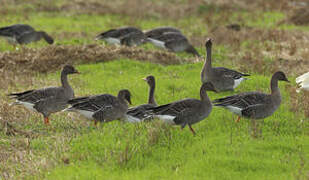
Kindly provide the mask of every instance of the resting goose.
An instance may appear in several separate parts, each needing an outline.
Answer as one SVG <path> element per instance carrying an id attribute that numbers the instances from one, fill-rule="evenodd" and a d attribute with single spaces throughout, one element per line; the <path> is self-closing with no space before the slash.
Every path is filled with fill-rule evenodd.
<path id="1" fill-rule="evenodd" d="M 121 28 L 115 29 L 111 29 L 100 34 L 96 36 L 95 40 L 104 40 L 110 44 L 119 44 L 123 45 L 132 46 L 136 45 L 137 46 L 146 42 L 147 41 L 146 37 L 143 32 L 139 29 L 134 27 L 123 27 Z"/>
<path id="2" fill-rule="evenodd" d="M 280 91 L 278 87 L 278 81 L 285 81 L 289 82 L 284 73 L 280 71 L 274 73 L 271 79 L 270 87 L 272 92 L 269 94 L 258 92 L 251 92 L 243 93 L 214 100 L 213 102 L 215 106 L 223 107 L 234 113 L 238 115 L 239 117 L 237 121 L 242 117 L 253 119 L 263 119 L 273 114 L 281 104 L 281 98 Z"/>
<path id="3" fill-rule="evenodd" d="M 154 39 L 155 38 L 148 38 L 148 41 L 158 47 L 167 49 L 168 50 L 174 52 L 181 52 L 186 51 L 184 52 L 190 53 L 198 57 L 200 57 L 199 53 L 197 52 L 195 48 L 191 45 L 186 37 L 180 33 L 176 32 L 167 32 L 159 36 Z"/>
<path id="4" fill-rule="evenodd" d="M 181 31 L 180 30 L 173 27 L 157 27 L 159 28 L 155 28 L 151 30 L 145 32 L 145 36 L 148 38 L 150 38 L 155 39 L 159 37 L 165 33 L 170 32 L 181 33 Z"/>
<path id="5" fill-rule="evenodd" d="M 15 45 L 16 44 L 27 44 L 29 43 L 38 41 L 43 38 L 48 44 L 53 44 L 54 41 L 52 37 L 47 34 L 46 32 L 42 31 L 35 31 L 35 29 L 29 25 L 25 24 L 16 24 L 9 26 L 0 28 L 0 36 L 5 37 L 8 41 L 10 43 Z"/>
<path id="6" fill-rule="evenodd" d="M 144 80 L 147 82 L 150 88 L 149 91 L 148 103 L 147 104 L 143 104 L 135 107 L 129 108 L 127 114 L 127 121 L 130 122 L 140 122 L 144 120 L 147 116 L 147 115 L 146 111 L 150 108 L 158 106 L 157 105 L 154 95 L 155 89 L 155 77 L 151 75 L 143 79 Z"/>
<path id="7" fill-rule="evenodd" d="M 70 111 L 77 112 L 81 114 L 85 117 L 89 119 L 94 120 L 95 124 L 96 125 L 98 121 L 103 122 L 108 122 L 114 120 L 120 120 L 125 118 L 126 113 L 128 109 L 128 105 L 127 102 L 131 104 L 131 98 L 130 100 L 131 95 L 129 91 L 130 90 L 124 89 L 119 91 L 118 96 L 116 97 L 110 94 L 102 94 L 98 95 L 75 98 L 68 101 L 68 102 L 71 106 L 63 111 Z"/>
<path id="8" fill-rule="evenodd" d="M 296 91 L 299 92 L 300 92 L 301 89 L 306 90 L 308 91 L 309 89 L 309 72 L 306 73 L 296 78 L 296 83 L 299 84 L 300 88 Z"/>
<path id="9" fill-rule="evenodd" d="M 68 74 L 72 74 L 79 73 L 73 66 L 67 65 L 62 69 L 61 75 L 61 80 L 62 86 L 58 87 L 50 87 L 42 89 L 34 90 L 29 90 L 24 92 L 18 93 L 12 93 L 8 95 L 16 100 L 15 104 L 24 106 L 28 109 L 39 112 L 39 113 L 43 114 L 44 118 L 44 123 L 49 124 L 49 119 L 50 114 L 63 110 L 67 105 L 68 100 L 74 97 L 74 92 L 68 82 L 67 77 Z"/>
<path id="10" fill-rule="evenodd" d="M 148 110 L 148 114 L 155 118 L 158 118 L 167 123 L 173 125 L 181 125 L 181 128 L 184 128 L 187 124 L 194 135 L 195 133 L 191 125 L 196 123 L 206 118 L 210 113 L 212 109 L 212 104 L 208 96 L 206 91 L 215 91 L 214 86 L 209 82 L 203 84 L 200 88 L 200 100 L 191 98 L 184 99 L 167 104 L 151 108 Z"/>
<path id="11" fill-rule="evenodd" d="M 251 76 L 248 74 L 240 73 L 240 72 L 222 67 L 212 67 L 211 51 L 212 45 L 212 40 L 209 38 L 206 42 L 205 47 L 206 45 L 206 54 L 207 52 L 206 62 L 205 62 L 201 72 L 201 79 L 202 83 L 209 82 L 211 82 L 214 86 L 217 92 L 228 91 L 233 91 L 241 82 L 245 80 L 244 76 Z"/>

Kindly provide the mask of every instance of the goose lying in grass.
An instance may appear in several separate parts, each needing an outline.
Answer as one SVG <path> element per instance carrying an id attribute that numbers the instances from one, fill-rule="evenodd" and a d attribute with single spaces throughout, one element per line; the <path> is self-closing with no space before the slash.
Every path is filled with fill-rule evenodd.
<path id="1" fill-rule="evenodd" d="M 148 103 L 147 104 L 143 104 L 135 107 L 129 108 L 127 114 L 127 121 L 130 122 L 140 122 L 144 120 L 147 116 L 147 111 L 149 108 L 156 107 L 157 105 L 154 95 L 155 89 L 155 77 L 151 75 L 143 79 L 144 80 L 147 82 L 150 88 L 149 91 Z"/>
<path id="2" fill-rule="evenodd" d="M 32 27 L 30 25 L 24 24 L 16 24 L 9 26 L 0 28 L 0 36 L 5 38 L 7 39 L 9 43 L 14 44 L 14 46 L 17 44 L 27 44 L 29 43 L 38 41 L 42 39 L 42 38 L 49 44 L 53 44 L 54 41 L 52 37 L 47 34 L 46 32 L 42 31 L 37 31 Z"/>
<path id="3" fill-rule="evenodd" d="M 118 96 L 116 97 L 110 94 L 104 94 L 75 98 L 68 101 L 68 102 L 71 106 L 63 111 L 68 111 L 77 112 L 81 114 L 85 117 L 89 119 L 94 120 L 96 126 L 97 122 L 108 122 L 114 120 L 121 120 L 125 118 L 126 113 L 128 109 L 128 103 L 132 104 L 131 103 L 131 95 L 129 91 L 130 90 L 125 89 L 118 91 Z"/>
<path id="4" fill-rule="evenodd" d="M 191 125 L 192 125 L 206 118 L 210 113 L 212 109 L 212 104 L 208 96 L 206 91 L 215 91 L 214 86 L 209 82 L 203 84 L 200 88 L 200 99 L 189 98 L 173 102 L 155 107 L 149 109 L 147 113 L 154 118 L 158 118 L 167 123 L 173 125 L 181 125 L 181 128 L 184 128 L 187 124 L 194 135 L 195 133 Z"/>
<path id="5" fill-rule="evenodd" d="M 140 29 L 133 27 L 124 27 L 116 29 L 111 29 L 102 33 L 98 34 L 95 39 L 96 40 L 104 40 L 110 44 L 114 44 L 130 46 L 137 46 L 142 44 L 146 42 L 147 40 L 145 35 Z"/>
<path id="6" fill-rule="evenodd" d="M 309 89 L 309 72 L 306 73 L 296 78 L 296 83 L 299 84 L 300 88 L 296 91 L 299 92 L 300 92 L 301 89 L 306 90 L 308 91 Z"/>
<path id="7" fill-rule="evenodd" d="M 198 57 L 200 57 L 199 53 L 197 52 L 195 48 L 191 45 L 186 37 L 180 33 L 176 32 L 166 32 L 160 36 L 153 38 L 148 38 L 148 41 L 154 45 L 158 47 L 166 49 L 172 52 L 185 52 L 190 53 Z"/>
<path id="8" fill-rule="evenodd" d="M 228 91 L 233 91 L 240 83 L 246 79 L 245 76 L 251 76 L 248 74 L 240 73 L 240 72 L 222 67 L 212 67 L 212 62 L 211 53 L 212 43 L 211 39 L 208 39 L 205 44 L 206 48 L 207 58 L 206 56 L 206 61 L 201 72 L 201 79 L 202 83 L 209 82 L 211 82 L 214 86 L 217 92 Z"/>
<path id="9" fill-rule="evenodd" d="M 74 97 L 74 92 L 68 82 L 67 77 L 68 74 L 72 74 L 79 73 L 73 66 L 68 65 L 63 68 L 61 75 L 61 80 L 62 86 L 58 87 L 50 87 L 42 89 L 33 90 L 29 90 L 24 92 L 18 93 L 12 93 L 7 95 L 17 100 L 12 105 L 16 104 L 17 105 L 23 105 L 28 109 L 36 111 L 44 115 L 44 123 L 49 124 L 49 119 L 50 114 L 60 111 L 67 107 L 68 100 Z"/>
<path id="10" fill-rule="evenodd" d="M 173 27 L 157 27 L 159 28 L 155 28 L 145 32 L 145 36 L 148 38 L 156 39 L 165 33 L 170 32 L 181 33 L 181 31 L 180 30 Z"/>

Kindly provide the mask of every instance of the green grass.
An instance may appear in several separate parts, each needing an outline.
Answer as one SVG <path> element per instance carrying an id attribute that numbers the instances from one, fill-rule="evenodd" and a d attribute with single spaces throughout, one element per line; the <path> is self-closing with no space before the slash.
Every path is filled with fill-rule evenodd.
<path id="1" fill-rule="evenodd" d="M 289 97 L 284 87 L 285 83 L 280 83 L 283 97 L 283 103 L 273 116 L 266 118 L 263 130 L 263 138 L 252 138 L 248 131 L 249 122 L 245 118 L 238 124 L 233 122 L 236 117 L 228 111 L 218 108 L 214 108 L 210 116 L 194 126 L 198 136 L 193 136 L 187 127 L 181 131 L 179 127 L 168 127 L 158 122 L 137 124 L 132 124 L 117 122 L 106 123 L 97 128 L 92 127 L 92 123 L 82 118 L 74 118 L 74 122 L 63 113 L 52 117 L 52 132 L 46 131 L 49 135 L 60 136 L 68 136 L 68 126 L 75 126 L 74 133 L 67 143 L 65 153 L 61 148 L 61 142 L 58 147 L 54 145 L 59 140 L 45 136 L 32 142 L 33 151 L 48 152 L 43 156 L 50 157 L 49 149 L 57 147 L 56 153 L 52 156 L 57 163 L 52 169 L 43 169 L 39 175 L 28 178 L 67 179 L 101 179 L 105 177 L 112 179 L 206 179 L 292 179 L 298 176 L 306 177 L 302 169 L 308 169 L 309 148 L 308 121 L 301 127 L 300 122 L 304 118 L 302 113 L 289 112 Z M 72 77 L 71 83 L 77 95 L 84 95 L 106 93 L 117 94 L 119 89 L 128 88 L 133 94 L 132 100 L 134 105 L 145 103 L 147 99 L 147 84 L 140 79 L 151 73 L 157 78 L 156 98 L 158 103 L 162 104 L 188 97 L 199 98 L 198 92 L 200 84 L 199 73 L 203 63 L 170 66 L 166 67 L 149 63 L 145 63 L 129 60 L 121 60 L 102 64 L 82 65 L 77 67 L 82 74 Z M 269 93 L 269 77 L 253 75 L 250 79 L 241 85 L 236 92 L 240 92 L 260 90 Z M 38 76 L 39 79 L 55 82 L 59 80 L 59 72 L 45 76 Z M 231 92 L 217 94 L 210 92 L 209 96 L 213 99 L 234 93 Z M 65 164 L 60 160 L 64 157 L 70 159 L 70 164 Z M 39 120 L 38 124 L 43 124 Z"/>

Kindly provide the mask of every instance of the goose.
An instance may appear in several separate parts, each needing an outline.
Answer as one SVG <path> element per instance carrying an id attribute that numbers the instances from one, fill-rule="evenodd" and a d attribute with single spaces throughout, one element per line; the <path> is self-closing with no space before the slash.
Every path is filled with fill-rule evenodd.
<path id="1" fill-rule="evenodd" d="M 134 27 L 124 27 L 116 29 L 111 29 L 102 33 L 98 34 L 95 39 L 96 40 L 104 40 L 110 44 L 118 44 L 130 46 L 143 44 L 144 43 L 147 41 L 146 37 L 143 32 L 139 29 Z"/>
<path id="2" fill-rule="evenodd" d="M 149 91 L 148 102 L 147 104 L 143 104 L 135 107 L 129 108 L 127 114 L 127 121 L 130 122 L 134 123 L 135 122 L 140 122 L 144 120 L 147 116 L 146 112 L 149 108 L 156 107 L 157 105 L 154 95 L 155 89 L 155 77 L 151 75 L 150 75 L 145 78 L 143 78 L 148 84 L 150 88 Z"/>
<path id="3" fill-rule="evenodd" d="M 44 122 L 46 125 L 49 124 L 49 118 L 50 114 L 63 110 L 67 105 L 68 100 L 74 97 L 74 92 L 72 88 L 68 82 L 67 75 L 72 74 L 79 73 L 73 66 L 67 65 L 62 69 L 61 76 L 61 82 L 62 86 L 58 87 L 51 87 L 40 89 L 34 90 L 30 90 L 18 93 L 12 93 L 8 95 L 12 98 L 16 99 L 16 101 L 10 105 L 22 105 L 30 110 L 36 111 L 42 114 L 44 118 Z"/>
<path id="4" fill-rule="evenodd" d="M 1 36 L 7 39 L 9 43 L 14 44 L 15 47 L 15 44 L 27 44 L 29 43 L 38 41 L 43 38 L 48 44 L 53 44 L 54 41 L 52 37 L 47 34 L 46 32 L 42 31 L 37 31 L 32 27 L 30 25 L 24 24 L 14 24 L 14 25 L 3 27 L 0 28 L 0 36 Z"/>
<path id="5" fill-rule="evenodd" d="M 211 82 L 214 86 L 217 92 L 228 91 L 233 91 L 242 81 L 246 80 L 245 76 L 251 76 L 248 74 L 240 73 L 240 72 L 222 67 L 212 67 L 211 51 L 212 45 L 212 40 L 209 38 L 206 42 L 205 46 L 206 46 L 207 57 L 201 72 L 201 79 L 202 83 L 209 82 Z"/>
<path id="6" fill-rule="evenodd" d="M 278 87 L 278 81 L 284 81 L 289 82 L 286 76 L 283 72 L 279 71 L 273 74 L 270 84 L 271 92 L 270 94 L 259 92 L 250 92 L 238 94 L 214 100 L 213 102 L 215 106 L 223 107 L 239 116 L 237 122 L 241 119 L 239 118 L 242 117 L 253 119 L 263 119 L 271 115 L 277 110 L 281 103 L 281 98 L 280 91 Z"/>
<path id="7" fill-rule="evenodd" d="M 210 113 L 212 109 L 212 104 L 208 96 L 206 91 L 215 91 L 214 86 L 209 82 L 201 84 L 203 85 L 200 88 L 200 99 L 189 98 L 177 101 L 151 108 L 146 112 L 154 118 L 157 118 L 168 124 L 175 125 L 181 125 L 182 130 L 186 125 L 188 125 L 192 133 L 196 134 L 194 130 L 191 125 L 196 123 L 206 118 Z"/>
<path id="8" fill-rule="evenodd" d="M 164 48 L 172 52 L 180 52 L 184 51 L 188 53 L 190 53 L 198 57 L 200 57 L 199 53 L 197 52 L 195 48 L 191 45 L 186 37 L 180 33 L 176 32 L 167 32 L 156 38 L 148 38 L 148 41 L 154 45 L 161 48 Z"/>
<path id="9" fill-rule="evenodd" d="M 300 92 L 301 89 L 306 90 L 308 91 L 309 89 L 309 72 L 306 73 L 296 78 L 296 83 L 299 84 L 300 88 L 296 90 L 298 91 L 296 92 Z"/>
<path id="10" fill-rule="evenodd" d="M 151 30 L 145 32 L 145 36 L 148 38 L 150 38 L 155 39 L 159 37 L 165 33 L 170 32 L 181 33 L 181 31 L 180 30 L 173 27 L 157 27 L 159 28 L 155 28 Z"/>
<path id="11" fill-rule="evenodd" d="M 75 98 L 68 101 L 68 103 L 72 106 L 62 111 L 70 111 L 79 113 L 85 117 L 89 119 L 94 120 L 95 125 L 99 122 L 108 122 L 114 120 L 120 120 L 125 119 L 125 116 L 128 109 L 128 106 L 127 101 L 130 105 L 131 103 L 131 94 L 129 90 L 125 89 L 118 91 L 118 96 L 116 97 L 110 94 L 104 94 Z"/>

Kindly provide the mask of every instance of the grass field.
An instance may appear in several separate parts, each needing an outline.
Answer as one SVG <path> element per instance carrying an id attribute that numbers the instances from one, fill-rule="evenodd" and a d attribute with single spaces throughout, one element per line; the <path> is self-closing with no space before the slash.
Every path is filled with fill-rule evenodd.
<path id="1" fill-rule="evenodd" d="M 155 1 L 137 0 L 129 1 L 115 0 L 114 3 L 92 0 L 87 3 L 77 0 L 71 1 L 59 0 L 42 2 L 31 0 L 26 4 L 22 1 L 4 1 L 4 6 L 0 7 L 0 27 L 17 23 L 28 23 L 51 34 L 56 40 L 56 44 L 50 46 L 43 42 L 34 43 L 21 50 L 15 50 L 1 38 L 0 43 L 0 179 L 294 179 L 309 180 L 309 94 L 304 92 L 296 93 L 295 77 L 309 70 L 308 58 L 309 54 L 308 45 L 309 25 L 293 23 L 291 19 L 295 12 L 286 7 L 297 8 L 284 1 L 257 1 L 249 4 L 246 0 L 231 3 L 223 1 L 213 2 L 182 0 Z M 253 137 L 249 131 L 250 122 L 246 118 L 235 124 L 236 116 L 226 110 L 215 107 L 209 117 L 193 126 L 197 133 L 194 137 L 188 128 L 172 127 L 164 124 L 158 120 L 146 123 L 132 124 L 116 121 L 94 127 L 93 123 L 76 114 L 60 112 L 51 116 L 51 126 L 45 126 L 41 115 L 28 111 L 24 107 L 9 106 L 10 100 L 5 94 L 35 88 L 60 85 L 60 67 L 66 64 L 73 64 L 82 74 L 69 76 L 69 81 L 77 96 L 105 93 L 116 94 L 121 89 L 127 88 L 131 91 L 133 106 L 147 102 L 148 85 L 140 79 L 152 73 L 157 79 L 156 98 L 158 105 L 189 97 L 199 98 L 200 76 L 203 60 L 197 62 L 193 56 L 184 53 L 172 54 L 148 45 L 132 48 L 109 46 L 93 40 L 96 34 L 107 29 L 131 24 L 146 30 L 158 26 L 175 26 L 182 29 L 201 54 L 205 56 L 204 42 L 207 36 L 213 38 L 213 57 L 215 66 L 223 66 L 251 74 L 250 79 L 240 85 L 235 92 L 215 93 L 209 91 L 209 97 L 213 99 L 240 92 L 257 91 L 269 92 L 269 83 L 272 73 L 278 70 L 285 71 L 291 83 L 279 82 L 283 100 L 281 106 L 273 116 L 265 119 L 262 138 Z M 239 31 L 228 30 L 225 26 L 232 23 L 239 23 L 243 28 Z M 17 8 L 19 13 L 14 13 Z"/>

